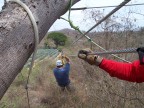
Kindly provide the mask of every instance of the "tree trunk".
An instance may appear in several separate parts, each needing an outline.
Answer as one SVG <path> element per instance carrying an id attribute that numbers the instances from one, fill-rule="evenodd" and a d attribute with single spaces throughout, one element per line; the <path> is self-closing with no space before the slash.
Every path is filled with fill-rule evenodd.
<path id="1" fill-rule="evenodd" d="M 9 2 L 4 8 L 0 14 L 0 99 L 1 99 L 6 91 L 13 81 L 17 75 L 22 69 L 24 65 L 32 53 L 34 49 L 34 33 L 32 25 L 30 20 L 27 14 L 22 7 L 15 3 Z M 26 1 L 25 3 L 30 9 L 34 15 L 35 18 L 38 26 L 40 38 L 41 41 L 49 29 L 56 20 L 68 10 L 68 8 L 69 0 L 25 0 Z M 80 0 L 73 0 L 75 4 L 76 3 Z"/>

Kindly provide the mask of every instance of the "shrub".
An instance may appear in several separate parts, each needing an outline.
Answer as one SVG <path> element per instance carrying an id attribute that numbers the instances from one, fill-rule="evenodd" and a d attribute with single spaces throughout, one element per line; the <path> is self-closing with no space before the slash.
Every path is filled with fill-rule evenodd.
<path id="1" fill-rule="evenodd" d="M 64 46 L 67 40 L 67 36 L 62 33 L 58 32 L 54 32 L 50 33 L 47 37 L 47 39 L 52 39 L 53 40 L 55 45 L 56 45 L 56 49 L 60 44 L 60 46 Z"/>

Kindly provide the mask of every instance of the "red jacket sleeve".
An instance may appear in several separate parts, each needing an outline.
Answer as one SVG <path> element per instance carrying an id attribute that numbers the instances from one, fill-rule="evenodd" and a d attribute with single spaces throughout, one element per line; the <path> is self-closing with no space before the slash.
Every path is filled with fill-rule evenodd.
<path id="1" fill-rule="evenodd" d="M 139 60 L 133 61 L 135 62 L 129 63 L 118 62 L 111 60 L 103 59 L 100 65 L 99 66 L 100 68 L 104 70 L 108 73 L 111 75 L 109 76 L 120 78 L 118 79 L 126 80 L 131 82 L 135 82 L 139 83 L 144 82 L 144 65 L 140 65 L 140 64 Z"/>

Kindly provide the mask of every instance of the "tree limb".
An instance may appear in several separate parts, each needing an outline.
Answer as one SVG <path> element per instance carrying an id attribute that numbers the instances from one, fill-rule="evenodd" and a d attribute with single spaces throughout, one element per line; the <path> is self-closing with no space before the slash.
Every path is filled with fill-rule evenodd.
<path id="1" fill-rule="evenodd" d="M 17 75 L 22 69 L 24 65 L 32 53 L 34 49 L 34 33 L 32 25 L 30 20 L 27 14 L 22 7 L 15 3 L 10 2 L 6 5 L 5 6 L 0 14 L 0 64 L 0 99 L 2 98 L 4 94 L 11 84 Z M 68 8 L 69 0 L 26 0 L 25 4 L 28 6 L 34 15 L 35 18 L 38 26 L 40 38 L 41 41 L 45 35 L 54 22 L 62 15 L 68 10 Z M 74 0 L 74 4 L 75 3 L 81 0 Z"/>

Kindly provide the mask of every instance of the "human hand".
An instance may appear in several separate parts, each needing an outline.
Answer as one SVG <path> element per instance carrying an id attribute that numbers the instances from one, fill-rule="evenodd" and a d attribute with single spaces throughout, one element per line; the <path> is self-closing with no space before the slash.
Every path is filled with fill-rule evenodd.
<path id="1" fill-rule="evenodd" d="M 90 64 L 92 65 L 96 65 L 99 66 L 103 59 L 103 58 L 97 55 L 91 55 L 88 53 L 93 53 L 93 51 L 91 49 L 87 48 L 82 50 L 81 50 L 78 52 L 78 56 L 79 58 L 84 60 Z"/>
<path id="2" fill-rule="evenodd" d="M 79 58 L 84 60 L 90 64 L 93 65 L 96 63 L 96 58 L 97 60 L 98 55 L 89 55 L 89 53 L 93 53 L 93 51 L 88 48 L 80 50 L 79 49 L 78 56 Z"/>
<path id="3" fill-rule="evenodd" d="M 62 58 L 65 58 L 66 61 L 69 62 L 69 58 L 65 55 L 62 55 Z"/>

